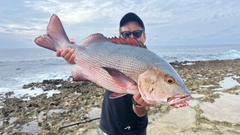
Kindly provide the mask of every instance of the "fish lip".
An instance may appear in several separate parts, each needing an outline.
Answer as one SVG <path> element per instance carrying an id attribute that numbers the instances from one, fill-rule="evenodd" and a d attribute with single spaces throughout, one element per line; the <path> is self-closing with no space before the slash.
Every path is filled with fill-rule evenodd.
<path id="1" fill-rule="evenodd" d="M 185 102 L 192 99 L 192 96 L 190 95 L 178 95 L 174 96 L 167 98 L 167 103 L 171 105 L 169 106 L 178 106 L 179 104 L 179 107 L 174 107 L 177 108 L 185 106 L 188 106 L 188 104 L 189 103 Z M 182 105 L 184 106 L 181 106 Z"/>

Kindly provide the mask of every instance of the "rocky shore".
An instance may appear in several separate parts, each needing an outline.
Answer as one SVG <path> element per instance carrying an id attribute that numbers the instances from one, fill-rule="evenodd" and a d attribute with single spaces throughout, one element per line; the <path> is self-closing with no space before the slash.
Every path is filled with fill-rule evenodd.
<path id="1" fill-rule="evenodd" d="M 201 134 L 210 135 L 215 134 L 240 135 L 240 109 L 239 105 L 240 101 L 240 59 L 234 60 L 224 60 L 172 62 L 171 64 L 183 79 L 187 87 L 190 91 L 194 99 L 190 101 L 189 107 L 174 109 L 166 105 L 153 105 L 149 113 L 149 123 L 147 131 L 149 135 L 166 135 L 170 134 L 183 135 L 203 135 Z M 65 134 L 92 135 L 96 135 L 98 130 L 99 119 L 81 124 L 64 128 L 62 126 L 74 123 L 86 121 L 85 116 L 88 115 L 90 119 L 99 117 L 100 115 L 104 91 L 102 87 L 96 85 L 90 82 L 72 82 L 71 77 L 66 80 L 60 79 L 44 80 L 41 82 L 33 82 L 22 86 L 23 89 L 29 89 L 29 91 L 33 91 L 37 89 L 41 89 L 45 91 L 58 90 L 59 94 L 54 94 L 50 97 L 46 94 L 42 94 L 35 97 L 30 97 L 26 94 L 24 97 L 18 98 L 12 96 L 14 92 L 5 93 L 5 95 L 0 95 L 0 99 L 3 106 L 0 110 L 0 131 L 1 135 L 30 135 L 34 134 L 45 135 Z"/>

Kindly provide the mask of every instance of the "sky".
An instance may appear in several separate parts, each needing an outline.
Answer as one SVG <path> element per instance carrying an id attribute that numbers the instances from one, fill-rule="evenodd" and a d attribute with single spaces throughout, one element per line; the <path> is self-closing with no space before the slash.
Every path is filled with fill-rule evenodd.
<path id="1" fill-rule="evenodd" d="M 140 0 L 136 1 L 124 0 L 104 0 L 45 0 L 0 0 L 0 48 L 34 48 L 38 47 L 34 42 L 35 38 L 46 33 L 46 28 L 49 22 L 50 17 L 55 14 L 59 17 L 69 38 L 74 38 L 77 43 L 89 35 L 96 33 L 101 33 L 108 37 L 118 36 L 119 21 L 127 12 L 135 12 L 143 21 L 145 26 L 147 37 L 146 46 L 173 45 L 201 45 L 240 44 L 240 0 Z"/>

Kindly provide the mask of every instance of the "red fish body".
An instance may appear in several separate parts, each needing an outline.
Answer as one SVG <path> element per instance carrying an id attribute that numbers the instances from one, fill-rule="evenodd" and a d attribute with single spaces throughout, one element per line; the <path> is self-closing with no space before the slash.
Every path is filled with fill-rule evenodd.
<path id="1" fill-rule="evenodd" d="M 75 81 L 88 80 L 94 82 L 103 87 L 116 93 L 122 93 L 120 94 L 114 95 L 110 98 L 116 98 L 125 94 L 134 94 L 139 91 L 143 99 L 150 104 L 163 103 L 167 103 L 176 108 L 189 105 L 185 101 L 191 98 L 190 94 L 180 77 L 170 64 L 148 49 L 141 43 L 135 39 L 130 38 L 126 40 L 119 38 L 107 38 L 100 34 L 93 34 L 86 38 L 78 45 L 74 45 L 70 43 L 59 18 L 55 15 L 53 15 L 50 20 L 47 30 L 48 33 L 35 39 L 35 43 L 42 47 L 55 51 L 59 49 L 70 47 L 74 49 L 75 58 L 74 62 L 80 66 L 72 71 L 73 78 Z"/>

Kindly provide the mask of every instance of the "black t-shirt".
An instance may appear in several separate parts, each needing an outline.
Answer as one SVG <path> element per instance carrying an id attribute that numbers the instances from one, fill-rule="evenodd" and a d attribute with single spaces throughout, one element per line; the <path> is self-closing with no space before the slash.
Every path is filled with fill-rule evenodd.
<path id="1" fill-rule="evenodd" d="M 132 101 L 133 95 L 129 94 L 119 98 L 114 99 L 110 99 L 109 96 L 112 92 L 108 90 L 106 90 L 104 97 L 102 108 L 101 118 L 99 127 L 106 133 L 109 135 L 139 135 L 143 132 L 146 132 L 147 125 L 148 123 L 148 119 L 147 115 L 146 115 L 142 117 L 138 117 L 134 112 L 132 106 Z"/>

